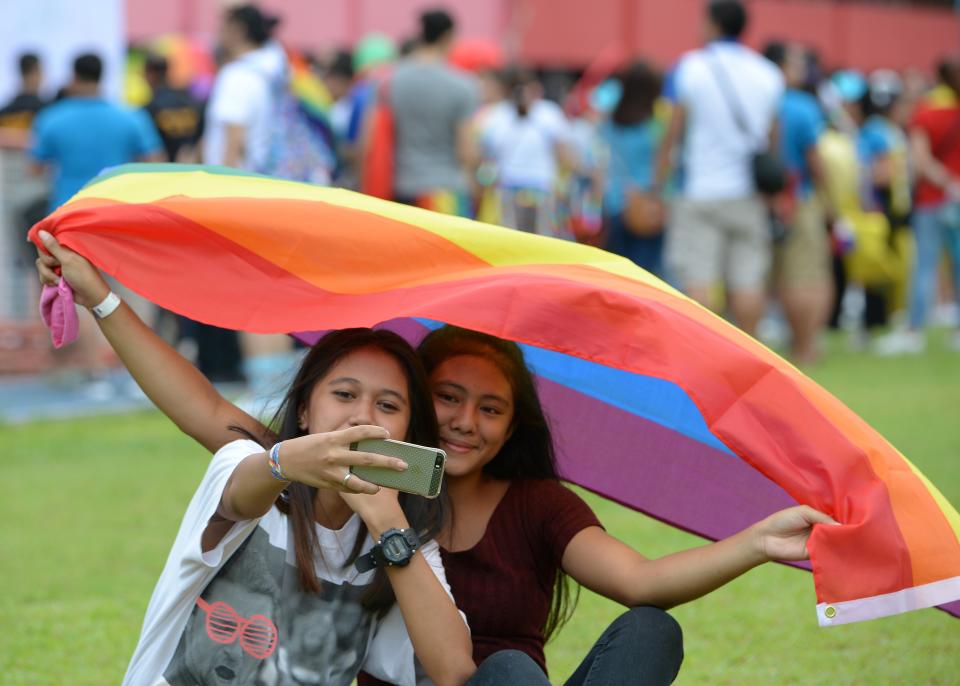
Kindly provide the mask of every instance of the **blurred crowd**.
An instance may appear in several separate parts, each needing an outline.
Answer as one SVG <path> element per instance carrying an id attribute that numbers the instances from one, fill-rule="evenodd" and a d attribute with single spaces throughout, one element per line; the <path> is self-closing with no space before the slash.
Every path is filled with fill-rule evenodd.
<path id="1" fill-rule="evenodd" d="M 818 360 L 826 327 L 843 328 L 851 345 L 881 354 L 919 353 L 926 347 L 926 330 L 933 321 L 958 325 L 957 299 L 960 271 L 960 61 L 948 56 L 929 73 L 861 72 L 821 63 L 816 53 L 793 41 L 770 41 L 759 53 L 739 41 L 750 19 L 740 1 L 723 0 L 706 5 L 702 43 L 666 69 L 640 58 L 583 72 L 546 71 L 513 62 L 497 44 L 458 39 L 455 18 L 440 8 L 419 15 L 419 32 L 399 45 L 384 35 L 369 35 L 353 47 L 314 55 L 294 51 L 273 38 L 279 20 L 248 4 L 227 9 L 211 59 L 211 78 L 186 80 L 172 72 L 171 55 L 152 49 L 136 51 L 142 108 L 116 106 L 98 94 L 103 65 L 95 53 L 76 57 L 73 79 L 51 104 L 41 99 L 42 65 L 35 54 L 20 57 L 21 92 L 0 111 L 0 127 L 31 131 L 30 155 L 53 184 L 49 202 L 31 217 L 59 206 L 104 168 L 132 161 L 218 164 L 296 180 L 347 187 L 393 200 L 566 240 L 585 242 L 621 255 L 729 318 L 748 333 L 785 345 L 800 365 Z M 241 336 L 163 314 L 157 321 L 213 380 L 266 379 L 290 351 L 287 337 Z M 960 352 L 960 333 L 954 332 L 949 344 Z"/>

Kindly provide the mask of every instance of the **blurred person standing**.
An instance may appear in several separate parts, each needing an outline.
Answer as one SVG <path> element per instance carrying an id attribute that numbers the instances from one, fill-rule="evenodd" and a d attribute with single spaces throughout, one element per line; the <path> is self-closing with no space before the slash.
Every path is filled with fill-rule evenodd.
<path id="1" fill-rule="evenodd" d="M 909 144 L 905 131 L 895 119 L 897 107 L 904 90 L 903 81 L 896 72 L 886 69 L 873 71 L 867 79 L 867 91 L 862 102 L 864 121 L 860 131 L 863 145 L 885 151 L 883 166 L 875 167 L 865 192 L 869 195 L 868 208 L 881 212 L 886 216 L 890 229 L 889 239 L 890 281 L 883 293 L 886 318 L 893 322 L 907 309 L 909 271 L 913 256 L 912 237 L 909 230 L 912 182 L 909 158 Z"/>
<path id="2" fill-rule="evenodd" d="M 255 171 L 264 166 L 270 153 L 271 135 L 271 116 L 274 112 L 275 90 L 286 81 L 286 59 L 281 47 L 270 40 L 278 19 L 264 15 L 256 5 L 246 4 L 226 9 L 219 33 L 219 49 L 226 62 L 217 74 L 205 112 L 202 145 L 202 161 L 206 164 L 215 164 Z M 237 332 L 192 322 L 184 331 L 184 335 L 195 340 L 197 345 L 196 365 L 207 378 L 216 382 L 249 382 L 253 395 L 268 396 L 267 388 L 287 366 L 291 343 L 287 336 L 243 334 L 243 353 Z"/>
<path id="3" fill-rule="evenodd" d="M 707 46 L 686 54 L 677 65 L 673 79 L 676 101 L 658 157 L 654 191 L 661 192 L 667 179 L 675 149 L 683 142 L 684 186 L 670 213 L 665 248 L 667 267 L 683 291 L 706 306 L 713 306 L 713 288 L 720 280 L 725 284 L 727 304 L 737 326 L 752 336 L 765 307 L 767 279 L 772 260 L 770 226 L 767 205 L 758 193 L 751 166 L 755 155 L 769 148 L 776 113 L 784 88 L 782 75 L 772 63 L 738 41 L 748 22 L 743 4 L 736 0 L 716 0 L 707 4 L 704 29 Z"/>
<path id="4" fill-rule="evenodd" d="M 27 131 L 31 128 L 34 118 L 47 103 L 40 95 L 40 90 L 43 78 L 42 67 L 39 56 L 30 52 L 21 54 L 17 61 L 21 79 L 21 85 L 17 94 L 5 105 L 0 110 L 0 128 L 10 128 Z"/>
<path id="5" fill-rule="evenodd" d="M 842 70 L 834 73 L 824 87 L 835 101 L 832 114 L 840 131 L 852 141 L 856 152 L 857 176 L 855 189 L 846 188 L 844 199 L 838 201 L 837 207 L 852 228 L 852 247 L 836 263 L 836 299 L 831 319 L 851 329 L 851 345 L 857 350 L 865 347 L 877 331 L 889 323 L 889 302 L 901 259 L 895 249 L 891 224 L 885 212 L 877 189 L 889 186 L 892 166 L 892 141 L 876 123 L 867 127 L 871 96 L 869 84 L 863 75 L 854 70 Z"/>
<path id="6" fill-rule="evenodd" d="M 805 51 L 800 45 L 775 42 L 765 47 L 764 56 L 779 67 L 783 73 L 787 88 L 781 101 L 778 119 L 780 150 L 787 169 L 789 181 L 785 192 L 788 232 L 775 254 L 775 285 L 791 331 L 791 355 L 798 364 L 811 364 L 819 357 L 818 340 L 827 323 L 833 299 L 833 283 L 828 225 L 830 199 L 825 187 L 822 164 L 817 148 L 824 128 L 823 114 L 815 97 L 803 90 L 807 77 L 808 62 Z"/>
<path id="7" fill-rule="evenodd" d="M 31 154 L 36 162 L 36 171 L 41 172 L 49 165 L 53 178 L 50 211 L 55 210 L 104 169 L 134 161 L 159 161 L 163 159 L 162 142 L 149 118 L 143 113 L 110 103 L 100 95 L 100 82 L 103 70 L 102 60 L 96 55 L 89 53 L 78 56 L 74 62 L 74 75 L 65 98 L 43 109 L 34 121 Z"/>
<path id="8" fill-rule="evenodd" d="M 286 60 L 281 47 L 269 40 L 278 19 L 266 16 L 255 5 L 238 5 L 227 10 L 219 34 L 219 47 L 227 61 L 218 73 L 206 108 L 202 152 L 202 159 L 205 164 L 215 164 L 254 170 L 263 165 L 269 152 L 270 138 L 270 119 L 274 103 L 272 88 L 286 79 Z"/>
<path id="9" fill-rule="evenodd" d="M 355 73 L 352 53 L 348 50 L 337 50 L 322 68 L 322 79 L 333 103 L 329 112 L 330 125 L 335 141 L 338 164 L 334 176 L 334 185 L 350 188 L 356 188 L 353 142 L 348 140 L 351 119 L 353 112 L 351 93 L 355 83 Z"/>
<path id="10" fill-rule="evenodd" d="M 397 50 L 393 40 L 385 35 L 375 33 L 366 35 L 357 45 L 352 56 L 353 61 L 354 83 L 349 92 L 350 116 L 344 140 L 353 145 L 357 145 L 361 138 L 363 126 L 369 107 L 376 97 L 378 85 L 390 70 L 397 57 Z"/>
<path id="11" fill-rule="evenodd" d="M 134 110 L 111 103 L 100 95 L 100 85 L 103 69 L 102 59 L 94 53 L 78 55 L 73 64 L 73 79 L 67 88 L 64 98 L 42 109 L 33 122 L 30 154 L 34 161 L 33 172 L 39 174 L 50 173 L 52 182 L 48 211 L 52 211 L 64 203 L 104 169 L 135 161 L 161 161 L 163 157 L 162 142 L 149 117 L 142 110 Z M 58 366 L 70 366 L 72 360 L 87 373 L 99 373 L 112 362 L 112 354 L 89 314 L 81 314 L 79 345 L 57 354 Z M 95 381 L 87 391 L 91 393 L 113 394 L 114 389 L 105 381 Z M 142 314 L 146 314 L 145 302 L 121 290 Z"/>
<path id="12" fill-rule="evenodd" d="M 153 54 L 147 57 L 144 69 L 145 78 L 151 89 L 152 96 L 145 109 L 152 119 L 163 142 L 167 160 L 171 162 L 184 161 L 196 161 L 193 156 L 193 149 L 199 139 L 201 131 L 201 108 L 187 90 L 172 87 L 168 80 L 168 63 L 165 57 Z"/>
<path id="13" fill-rule="evenodd" d="M 361 189 L 365 146 L 369 141 L 368 122 L 372 118 L 371 111 L 377 100 L 378 89 L 384 89 L 398 52 L 392 39 L 379 33 L 372 33 L 363 37 L 352 52 L 352 85 L 340 104 L 335 127 L 339 127 L 339 154 L 341 165 L 336 184 L 349 188 Z M 393 191 L 385 191 L 384 197 Z"/>
<path id="14" fill-rule="evenodd" d="M 478 106 L 471 118 L 470 126 L 471 136 L 471 144 L 475 150 L 479 151 L 476 156 L 477 168 L 470 173 L 469 184 L 475 218 L 482 222 L 501 225 L 501 217 L 499 197 L 496 184 L 497 176 L 496 167 L 492 160 L 484 159 L 482 152 L 481 139 L 488 116 L 497 110 L 497 106 L 507 97 L 501 68 L 484 68 L 475 74 L 479 97 Z"/>
<path id="15" fill-rule="evenodd" d="M 17 62 L 21 80 L 20 90 L 9 102 L 0 109 L 0 128 L 6 141 L 17 147 L 25 147 L 29 144 L 30 132 L 36 116 L 48 103 L 40 95 L 43 78 L 42 64 L 38 55 L 27 51 L 19 56 Z M 35 223 L 43 218 L 48 210 L 49 201 L 45 195 L 39 196 L 32 194 L 29 201 L 17 208 L 13 229 L 22 236 Z M 28 265 L 36 258 L 18 238 L 16 242 L 17 248 L 14 253 L 16 262 Z"/>
<path id="16" fill-rule="evenodd" d="M 455 25 L 451 16 L 443 10 L 431 10 L 420 15 L 420 41 L 409 57 L 400 61 L 394 69 L 389 81 L 387 98 L 395 126 L 394 171 L 394 194 L 396 200 L 452 214 L 468 214 L 468 173 L 475 161 L 471 136 L 471 118 L 478 105 L 478 93 L 472 80 L 447 65 L 447 56 L 453 40 Z"/>
<path id="17" fill-rule="evenodd" d="M 931 94 L 917 107 L 909 126 L 909 139 L 914 170 L 917 180 L 912 221 L 916 245 L 916 259 L 911 281 L 908 329 L 884 340 L 881 352 L 889 354 L 922 352 L 926 345 L 925 329 L 935 296 L 937 278 L 944 249 L 949 254 L 954 294 L 960 307 L 960 62 L 944 61 L 938 70 L 940 82 Z M 960 329 L 952 335 L 950 346 L 960 352 Z"/>
<path id="18" fill-rule="evenodd" d="M 482 121 L 479 139 L 483 159 L 490 163 L 500 207 L 500 221 L 504 226 L 542 235 L 566 238 L 573 238 L 556 223 L 554 200 L 561 168 L 573 166 L 569 125 L 560 106 L 542 97 L 542 88 L 533 72 L 523 67 L 512 67 L 503 74 L 504 88 L 507 98 L 492 106 Z"/>
<path id="19" fill-rule="evenodd" d="M 663 205 L 660 197 L 651 193 L 654 185 L 656 154 L 664 133 L 663 121 L 656 119 L 654 109 L 662 88 L 662 77 L 652 66 L 642 61 L 637 61 L 624 68 L 617 78 L 621 86 L 619 99 L 609 117 L 600 125 L 600 136 L 608 148 L 605 192 L 603 199 L 604 222 L 607 228 L 607 250 L 628 258 L 647 271 L 663 277 Z"/>
<path id="20" fill-rule="evenodd" d="M 144 78 L 151 91 L 151 98 L 144 108 L 153 122 L 163 142 L 166 161 L 191 163 L 200 161 L 197 146 L 201 134 L 202 108 L 186 89 L 173 88 L 168 81 L 168 60 L 161 55 L 148 54 L 144 66 Z M 157 306 L 153 326 L 167 341 L 174 342 L 179 340 L 182 330 L 195 331 L 193 323 Z"/>
<path id="21" fill-rule="evenodd" d="M 351 109 L 349 96 L 354 84 L 354 70 L 352 53 L 348 50 L 336 50 L 322 66 L 321 70 L 322 80 L 328 91 L 333 102 L 329 114 L 332 128 L 338 139 L 343 140 L 347 133 L 351 113 Z"/>

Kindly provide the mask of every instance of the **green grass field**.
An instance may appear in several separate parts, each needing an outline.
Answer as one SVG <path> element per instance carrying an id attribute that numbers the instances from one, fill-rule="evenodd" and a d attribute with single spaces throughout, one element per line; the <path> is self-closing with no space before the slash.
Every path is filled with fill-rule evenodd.
<path id="1" fill-rule="evenodd" d="M 115 417 L 1 427 L 0 544 L 0 684 L 33 686 L 67 684 L 100 686 L 119 682 L 137 638 L 143 613 L 189 498 L 204 469 L 207 455 L 156 412 Z M 806 573 L 772 564 L 751 572 L 712 595 L 674 611 L 684 629 L 686 658 L 678 684 L 955 684 L 960 682 L 960 623 L 939 611 L 926 610 L 883 620 L 826 629 L 816 627 L 812 578 Z M 837 352 L 812 375 L 868 420 L 926 473 L 956 507 L 960 500 L 960 356 L 937 348 L 924 357 L 884 360 Z M 585 591 L 574 618 L 547 650 L 555 684 L 563 682 L 619 608 Z M 610 531 L 652 557 L 702 543 L 697 539 L 593 496 L 587 496 Z"/>

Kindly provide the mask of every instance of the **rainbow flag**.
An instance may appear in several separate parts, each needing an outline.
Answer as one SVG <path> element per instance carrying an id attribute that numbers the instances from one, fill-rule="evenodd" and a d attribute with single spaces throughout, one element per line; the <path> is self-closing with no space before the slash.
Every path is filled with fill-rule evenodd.
<path id="1" fill-rule="evenodd" d="M 210 324 L 255 332 L 302 332 L 376 324 L 397 318 L 412 338 L 442 321 L 514 340 L 524 346 L 555 433 L 562 474 L 571 481 L 673 525 L 711 539 L 727 536 L 779 509 L 800 502 L 832 515 L 842 526 L 816 527 L 808 543 L 820 625 L 842 624 L 936 605 L 960 616 L 960 515 L 907 459 L 847 407 L 770 350 L 626 260 L 591 247 L 505 229 L 334 189 L 266 178 L 227 169 L 169 165 L 129 165 L 104 173 L 30 231 L 45 229 L 118 280 L 164 308 Z"/>

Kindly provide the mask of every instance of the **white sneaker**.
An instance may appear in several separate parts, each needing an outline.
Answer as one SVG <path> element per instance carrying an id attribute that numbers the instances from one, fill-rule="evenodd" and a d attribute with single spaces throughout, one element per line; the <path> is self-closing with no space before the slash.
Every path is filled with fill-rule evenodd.
<path id="1" fill-rule="evenodd" d="M 908 330 L 901 330 L 889 333 L 877 339 L 874 345 L 874 352 L 880 356 L 892 356 L 924 353 L 926 345 L 925 336 L 919 332 Z"/>
<path id="2" fill-rule="evenodd" d="M 931 317 L 931 321 L 934 326 L 938 326 L 955 327 L 960 326 L 960 306 L 952 302 L 950 303 L 944 303 L 937 305 L 934 309 Z"/>

